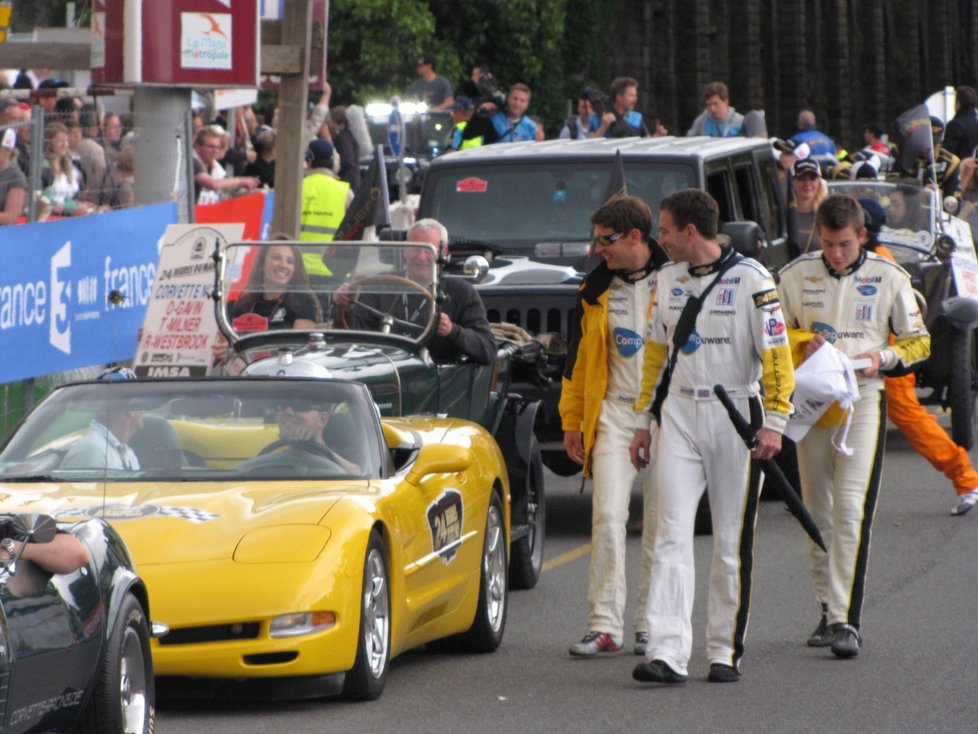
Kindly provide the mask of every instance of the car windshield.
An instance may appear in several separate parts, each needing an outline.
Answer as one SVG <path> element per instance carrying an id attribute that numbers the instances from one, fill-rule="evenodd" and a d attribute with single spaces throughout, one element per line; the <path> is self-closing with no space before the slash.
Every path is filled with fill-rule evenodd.
<path id="1" fill-rule="evenodd" d="M 220 380 L 138 381 L 81 383 L 58 388 L 15 430 L 0 454 L 0 478 L 4 481 L 173 481 L 330 480 L 376 477 L 383 466 L 381 456 L 382 437 L 376 412 L 364 387 L 356 383 L 327 380 L 241 378 Z"/>
<path id="2" fill-rule="evenodd" d="M 865 181 L 833 182 L 829 184 L 831 192 L 846 194 L 857 198 L 868 197 L 879 203 L 887 214 L 887 220 L 878 237 L 880 243 L 887 246 L 894 246 L 905 251 L 911 250 L 917 253 L 929 253 L 934 243 L 939 203 L 935 191 L 913 184 Z M 899 260 L 904 253 L 895 250 L 893 254 Z"/>
<path id="3" fill-rule="evenodd" d="M 224 251 L 218 273 L 221 302 L 218 319 L 222 329 L 232 341 L 256 332 L 281 329 L 350 330 L 397 335 L 421 344 L 433 334 L 437 311 L 437 247 L 424 243 L 332 242 L 328 243 L 272 241 L 231 244 Z"/>
<path id="4" fill-rule="evenodd" d="M 502 252 L 542 258 L 579 258 L 587 253 L 591 230 L 588 216 L 604 202 L 612 169 L 610 160 L 577 161 L 516 164 L 510 160 L 506 165 L 474 164 L 463 168 L 445 166 L 428 172 L 423 199 L 427 208 L 419 215 L 435 218 L 446 226 L 451 235 L 452 248 L 464 247 L 466 241 L 494 245 Z M 694 168 L 685 165 L 657 163 L 626 167 L 627 192 L 644 198 L 655 214 L 660 200 L 673 191 L 695 185 Z"/>

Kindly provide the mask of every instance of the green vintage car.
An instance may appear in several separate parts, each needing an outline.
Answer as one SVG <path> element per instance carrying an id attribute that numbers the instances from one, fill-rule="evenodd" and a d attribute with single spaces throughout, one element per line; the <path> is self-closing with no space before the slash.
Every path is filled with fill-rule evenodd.
<path id="1" fill-rule="evenodd" d="M 491 341 L 486 365 L 465 354 L 445 359 L 445 339 L 438 343 L 437 326 L 449 294 L 459 290 L 440 280 L 437 249 L 426 243 L 322 243 L 271 241 L 232 243 L 215 255 L 218 261 L 215 294 L 218 325 L 229 344 L 223 367 L 224 374 L 345 378 L 366 384 L 381 416 L 442 415 L 470 420 L 491 431 L 505 456 L 512 494 L 512 555 L 510 578 L 513 588 L 531 588 L 536 584 L 542 566 L 545 514 L 545 492 L 540 449 L 534 431 L 540 402 L 510 392 L 513 382 L 530 382 L 543 363 L 540 343 L 530 338 L 499 337 Z"/>

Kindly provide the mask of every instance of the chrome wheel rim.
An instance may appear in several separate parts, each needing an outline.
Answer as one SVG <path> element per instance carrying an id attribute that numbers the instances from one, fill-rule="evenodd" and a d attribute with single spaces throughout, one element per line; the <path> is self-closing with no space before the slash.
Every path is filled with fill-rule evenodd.
<path id="1" fill-rule="evenodd" d="M 386 669 L 388 654 L 390 613 L 389 608 L 388 588 L 383 558 L 378 549 L 372 549 L 368 555 L 365 566 L 365 581 L 363 597 L 363 640 L 369 669 L 373 678 L 380 678 Z"/>
<path id="2" fill-rule="evenodd" d="M 146 665 L 142 642 L 136 630 L 127 627 L 122 645 L 120 662 L 119 691 L 124 734 L 145 734 L 147 717 L 147 684 Z"/>
<path id="3" fill-rule="evenodd" d="M 490 505 L 483 558 L 483 573 L 487 583 L 486 594 L 487 615 L 492 629 L 498 632 L 502 626 L 505 615 L 507 573 L 506 552 L 503 523 L 496 505 Z"/>

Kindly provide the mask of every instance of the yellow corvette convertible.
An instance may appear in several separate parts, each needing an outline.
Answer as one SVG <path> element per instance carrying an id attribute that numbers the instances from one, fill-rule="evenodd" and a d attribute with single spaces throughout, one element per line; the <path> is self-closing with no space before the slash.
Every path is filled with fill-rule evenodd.
<path id="1" fill-rule="evenodd" d="M 355 700 L 380 696 L 392 656 L 424 643 L 477 652 L 496 650 L 502 639 L 507 611 L 510 514 L 506 465 L 494 439 L 479 425 L 456 418 L 380 418 L 365 386 L 352 381 L 272 378 L 77 383 L 54 390 L 11 435 L 0 454 L 0 511 L 44 512 L 64 521 L 101 516 L 110 522 L 124 539 L 149 592 L 154 618 L 170 631 L 152 644 L 156 675 L 204 678 L 275 678 L 304 691 L 327 675 L 344 673 L 343 694 Z"/>

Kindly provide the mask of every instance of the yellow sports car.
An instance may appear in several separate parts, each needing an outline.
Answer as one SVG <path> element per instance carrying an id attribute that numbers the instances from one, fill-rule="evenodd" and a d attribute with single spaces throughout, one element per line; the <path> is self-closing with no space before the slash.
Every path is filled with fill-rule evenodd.
<path id="1" fill-rule="evenodd" d="M 307 691 L 325 675 L 344 673 L 343 692 L 351 699 L 374 699 L 382 692 L 391 657 L 426 642 L 468 651 L 493 651 L 502 641 L 507 611 L 510 514 L 505 462 L 493 437 L 479 425 L 450 417 L 380 418 L 366 386 L 336 379 L 248 378 L 77 383 L 54 390 L 12 434 L 0 454 L 0 511 L 45 512 L 62 521 L 104 516 L 124 538 L 149 591 L 154 620 L 169 626 L 169 633 L 152 643 L 157 676 L 282 679 L 286 692 Z"/>

